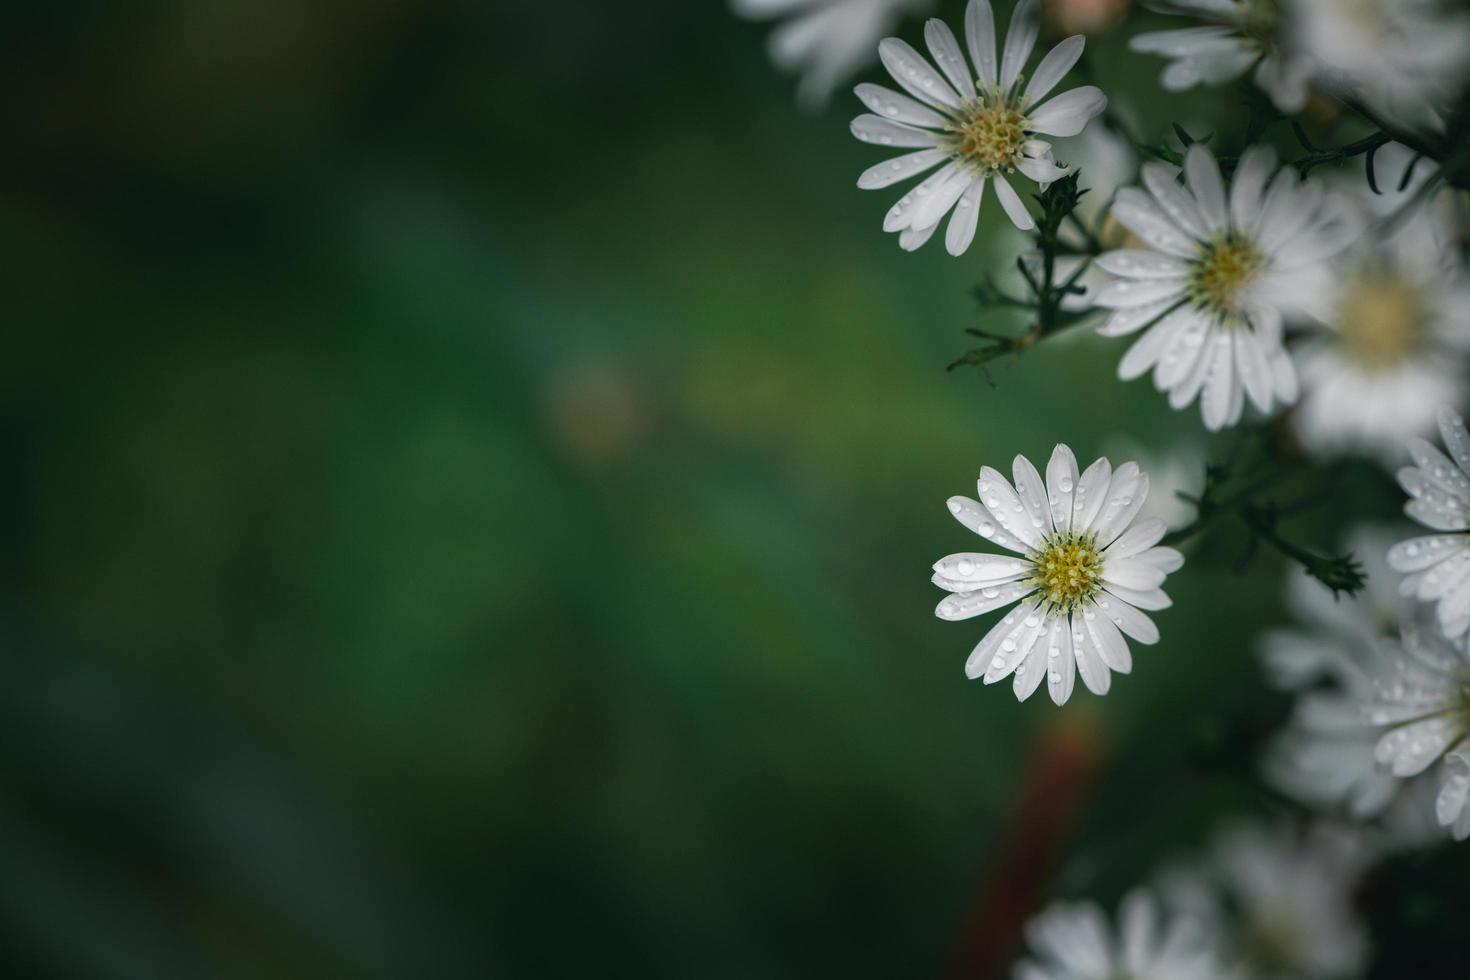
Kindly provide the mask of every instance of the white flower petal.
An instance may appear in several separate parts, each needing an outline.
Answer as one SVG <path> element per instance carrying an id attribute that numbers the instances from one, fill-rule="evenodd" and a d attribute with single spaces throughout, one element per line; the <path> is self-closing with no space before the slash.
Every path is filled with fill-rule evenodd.
<path id="1" fill-rule="evenodd" d="M 1196 242 L 1178 228 L 1146 193 L 1136 188 L 1130 187 L 1119 189 L 1111 208 L 1112 216 L 1155 249 L 1180 258 L 1193 259 L 1198 251 Z"/>
<path id="2" fill-rule="evenodd" d="M 1124 674 L 1131 673 L 1132 665 L 1131 652 L 1119 628 L 1107 615 L 1105 611 L 1100 609 L 1095 604 L 1083 612 L 1082 619 L 1104 663 L 1109 669 Z"/>
<path id="3" fill-rule="evenodd" d="M 962 103 L 957 93 L 929 63 L 926 59 L 901 39 L 889 37 L 879 43 L 879 57 L 885 67 L 896 82 L 917 99 L 936 108 L 960 109 Z"/>
<path id="4" fill-rule="evenodd" d="M 1129 528 L 1116 538 L 1107 548 L 1108 555 L 1119 558 L 1133 557 L 1157 544 L 1168 530 L 1167 524 L 1159 518 L 1149 518 L 1138 523 Z"/>
<path id="5" fill-rule="evenodd" d="M 1415 437 L 1408 441 L 1408 450 L 1426 479 L 1462 502 L 1470 503 L 1470 479 L 1443 453 L 1423 439 Z"/>
<path id="6" fill-rule="evenodd" d="M 1001 174 L 995 173 L 992 178 L 997 198 L 1001 204 L 1003 209 L 1016 227 L 1024 232 L 1035 227 L 1034 219 L 1027 210 L 1016 192 Z"/>
<path id="7" fill-rule="evenodd" d="M 864 83 L 855 87 L 854 92 L 868 108 L 881 117 L 913 126 L 942 130 L 949 122 L 945 116 L 931 108 L 905 95 L 893 91 L 883 86 L 870 83 Z"/>
<path id="8" fill-rule="evenodd" d="M 1402 573 L 1417 572 L 1443 561 L 1457 553 L 1457 549 L 1464 548 L 1464 535 L 1452 534 L 1444 534 L 1416 537 L 1399 543 L 1391 547 L 1387 555 L 1387 562 L 1392 569 Z"/>
<path id="9" fill-rule="evenodd" d="M 1154 304 L 1176 298 L 1183 292 L 1183 282 L 1172 279 L 1120 279 L 1109 283 L 1099 290 L 1094 301 L 1095 305 L 1105 308 L 1129 308 Z"/>
<path id="10" fill-rule="evenodd" d="M 1076 667 L 1071 642 L 1071 635 L 1066 616 L 1056 616 L 1051 619 L 1047 634 L 1042 640 L 1047 658 L 1047 675 L 1049 694 L 1056 705 L 1064 704 L 1070 697 L 1075 683 Z"/>
<path id="11" fill-rule="evenodd" d="M 899 235 L 899 243 L 901 248 L 906 251 L 914 251 L 927 242 L 932 236 L 939 225 L 936 223 L 923 228 L 911 227 L 903 229 Z"/>
<path id="12" fill-rule="evenodd" d="M 1039 31 L 1039 18 L 1035 0 L 1021 0 L 1014 8 L 1008 28 L 1003 51 L 999 83 L 1003 92 L 1008 92 L 1028 61 Z"/>
<path id="13" fill-rule="evenodd" d="M 1232 352 L 1233 332 L 1228 330 L 1219 330 L 1214 333 L 1209 351 L 1206 355 L 1209 360 L 1201 401 L 1202 418 L 1207 429 L 1217 431 L 1235 420 L 1231 416 L 1232 386 L 1234 382 L 1234 357 Z"/>
<path id="14" fill-rule="evenodd" d="M 968 619 L 1010 604 L 1034 591 L 1035 586 L 1024 582 L 1011 582 L 992 587 L 984 587 L 974 592 L 947 595 L 936 607 L 935 613 L 938 618 L 953 621 Z"/>
<path id="15" fill-rule="evenodd" d="M 1031 462 L 1019 453 L 1013 460 L 1013 475 L 1018 496 L 1033 527 L 1040 535 L 1049 536 L 1054 530 L 1052 517 L 1047 495 L 1047 489 L 1039 473 Z"/>
<path id="16" fill-rule="evenodd" d="M 1104 253 L 1095 260 L 1098 267 L 1111 274 L 1130 279 L 1146 280 L 1165 279 L 1186 279 L 1191 273 L 1190 265 L 1176 257 L 1152 251 L 1135 249 L 1119 249 Z"/>
<path id="17" fill-rule="evenodd" d="M 1025 553 L 1030 550 L 1027 545 L 1005 530 L 983 504 L 964 496 L 955 496 L 948 499 L 948 508 L 960 523 L 976 534 L 1000 546 L 1019 553 Z"/>
<path id="18" fill-rule="evenodd" d="M 1374 751 L 1375 760 L 1389 768 L 1393 775 L 1404 778 L 1419 774 L 1440 757 L 1451 744 L 1465 733 L 1450 717 L 1439 716 L 1413 722 L 1391 729 L 1381 737 Z"/>
<path id="19" fill-rule="evenodd" d="M 1438 412 L 1438 425 L 1447 450 L 1461 470 L 1470 475 L 1470 437 L 1463 418 L 1447 406 L 1442 406 Z"/>
<path id="20" fill-rule="evenodd" d="M 1118 468 L 1110 485 L 1108 502 L 1093 525 L 1099 547 L 1106 548 L 1125 530 L 1143 507 L 1149 491 L 1149 479 L 1147 475 L 1137 471 L 1136 464 L 1129 462 Z"/>
<path id="21" fill-rule="evenodd" d="M 928 228 L 938 224 L 966 191 L 974 177 L 970 170 L 956 163 L 951 163 L 938 172 L 944 176 L 928 190 L 921 185 L 915 189 L 916 200 L 910 218 L 910 228 Z"/>
<path id="22" fill-rule="evenodd" d="M 965 674 L 970 679 L 980 678 L 997 669 L 996 658 L 1001 655 L 1001 648 L 1008 638 L 1012 641 L 1008 649 L 1014 650 L 1016 638 L 1020 636 L 1028 618 L 1036 616 L 1037 604 L 1034 599 L 1028 599 L 1000 619 L 972 650 L 965 663 Z M 1004 674 L 997 674 L 993 679 L 988 679 L 986 683 L 992 683 Z M 1014 661 L 1009 669 L 1014 669 Z"/>
<path id="23" fill-rule="evenodd" d="M 1054 525 L 1059 532 L 1071 530 L 1074 493 L 1079 477 L 1077 461 L 1071 449 L 1064 444 L 1057 444 L 1048 462 L 1046 472 L 1046 485 L 1049 505 Z"/>
<path id="24" fill-rule="evenodd" d="M 1120 585 L 1110 585 L 1104 590 L 1115 599 L 1125 602 L 1141 610 L 1156 611 L 1168 608 L 1173 604 L 1170 598 L 1159 588 L 1144 590 L 1135 589 Z"/>
<path id="25" fill-rule="evenodd" d="M 965 18 L 966 41 L 978 78 L 984 87 L 988 88 L 997 84 L 998 74 L 993 10 L 988 0 L 971 0 L 967 7 Z"/>
<path id="26" fill-rule="evenodd" d="M 1275 168 L 1276 156 L 1274 148 L 1264 143 L 1248 148 L 1241 156 L 1232 179 L 1230 193 L 1230 217 L 1233 225 L 1237 230 L 1248 231 L 1254 229 L 1259 221 L 1264 189 Z"/>
<path id="27" fill-rule="evenodd" d="M 1038 64 L 1025 89 L 1022 101 L 1023 107 L 1043 98 L 1060 82 L 1076 63 L 1082 54 L 1086 39 L 1081 35 L 1074 35 L 1055 45 Z"/>
<path id="28" fill-rule="evenodd" d="M 1101 612 L 1109 617 L 1119 630 L 1137 642 L 1147 645 L 1156 644 L 1159 638 L 1158 628 L 1148 616 L 1130 604 L 1112 595 L 1112 598 L 1101 598 L 1097 603 Z"/>
<path id="29" fill-rule="evenodd" d="M 1111 465 L 1107 457 L 1098 457 L 1079 477 L 1073 503 L 1072 530 L 1076 533 L 1085 533 L 1091 529 L 1096 516 L 1104 505 L 1112 475 Z"/>
<path id="30" fill-rule="evenodd" d="M 1133 343 L 1120 361 L 1117 372 L 1120 379 L 1126 381 L 1139 377 L 1156 365 L 1169 347 L 1183 332 L 1198 324 L 1198 315 L 1191 309 L 1181 308 L 1170 313 L 1147 331 Z"/>
<path id="31" fill-rule="evenodd" d="M 1167 574 L 1171 574 L 1183 566 L 1184 562 L 1183 555 L 1177 550 L 1171 547 L 1163 546 L 1156 546 L 1134 557 L 1153 565 Z"/>
<path id="32" fill-rule="evenodd" d="M 1070 618 L 1070 636 L 1079 674 L 1088 690 L 1097 695 L 1105 695 L 1110 688 L 1110 672 L 1098 647 L 1095 638 L 1086 627 L 1083 612 L 1074 612 Z"/>
<path id="33" fill-rule="evenodd" d="M 1027 131 L 1057 137 L 1067 137 L 1074 136 L 1081 132 L 1088 122 L 1106 108 L 1107 98 L 1097 86 L 1083 86 L 1060 94 L 1028 113 Z"/>
<path id="34" fill-rule="evenodd" d="M 935 63 L 962 99 L 968 101 L 976 98 L 976 93 L 967 63 L 952 30 L 941 20 L 932 17 L 925 25 L 925 40 Z"/>
<path id="35" fill-rule="evenodd" d="M 1135 307 L 1115 310 L 1104 324 L 1097 329 L 1099 336 L 1114 337 L 1127 335 L 1157 321 L 1177 305 L 1183 297 L 1182 288 L 1178 296 L 1171 296 L 1153 303 Z"/>
<path id="36" fill-rule="evenodd" d="M 1219 167 L 1214 156 L 1204 144 L 1196 143 L 1191 145 L 1186 153 L 1184 170 L 1189 189 L 1198 205 L 1199 212 L 1208 231 L 1212 234 L 1222 233 L 1226 228 L 1229 220 L 1224 187 Z"/>
<path id="37" fill-rule="evenodd" d="M 1196 240 L 1204 240 L 1210 236 L 1195 200 L 1177 181 L 1174 169 L 1155 160 L 1142 165 L 1141 173 L 1144 184 L 1156 202 L 1176 226 Z"/>
<path id="38" fill-rule="evenodd" d="M 1250 330 L 1237 330 L 1234 347 L 1236 375 L 1243 386 L 1253 405 L 1262 413 L 1268 412 L 1271 406 L 1273 386 L 1270 364 L 1264 353 L 1259 338 Z"/>
<path id="39" fill-rule="evenodd" d="M 853 119 L 849 127 L 854 136 L 860 140 L 885 146 L 906 147 L 933 147 L 936 143 L 936 137 L 934 133 L 889 120 L 873 114 L 863 114 Z"/>
<path id="40" fill-rule="evenodd" d="M 879 189 L 916 175 L 935 166 L 949 156 L 948 151 L 941 149 L 933 148 L 918 151 L 888 160 L 869 168 L 862 173 L 858 180 L 858 187 L 864 189 Z"/>
<path id="41" fill-rule="evenodd" d="M 977 176 L 970 184 L 956 204 L 946 232 L 946 250 L 953 256 L 958 256 L 964 253 L 972 243 L 977 229 L 979 211 L 985 185 L 985 179 Z"/>
<path id="42" fill-rule="evenodd" d="M 1140 33 L 1129 40 L 1129 48 L 1136 52 L 1156 54 L 1172 57 L 1188 55 L 1197 50 L 1202 42 L 1211 42 L 1232 37 L 1232 29 L 1224 26 L 1208 26 Z"/>
<path id="43" fill-rule="evenodd" d="M 1107 558 L 1103 563 L 1102 578 L 1108 585 L 1140 591 L 1145 591 L 1160 587 L 1167 576 L 1152 564 L 1129 558 Z"/>
<path id="44" fill-rule="evenodd" d="M 996 554 L 963 552 L 947 556 L 933 565 L 934 571 L 951 580 L 969 584 L 972 590 L 983 585 L 991 585 L 1013 580 L 1029 573 L 1033 567 L 1032 563 L 1024 558 Z"/>
<path id="45" fill-rule="evenodd" d="M 983 466 L 976 486 L 980 494 L 980 499 L 1002 528 L 1023 542 L 1031 549 L 1039 549 L 1044 542 L 1041 530 L 1034 526 L 1032 520 L 1019 496 L 1005 477 L 992 467 Z"/>

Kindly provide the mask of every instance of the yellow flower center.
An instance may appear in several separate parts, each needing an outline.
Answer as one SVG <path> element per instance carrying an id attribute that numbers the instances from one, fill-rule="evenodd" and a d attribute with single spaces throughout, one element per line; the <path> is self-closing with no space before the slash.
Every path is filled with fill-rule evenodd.
<path id="1" fill-rule="evenodd" d="M 983 171 L 1011 170 L 1020 158 L 1022 143 L 1026 140 L 1025 116 L 1015 108 L 983 97 L 970 105 L 968 117 L 952 126 L 956 139 L 956 149 L 959 154 Z"/>
<path id="2" fill-rule="evenodd" d="M 1359 279 L 1347 293 L 1339 312 L 1338 320 L 1345 349 L 1350 356 L 1365 367 L 1382 369 L 1394 365 L 1419 347 L 1425 336 L 1425 311 L 1417 289 L 1403 281 L 1383 274 Z"/>
<path id="3" fill-rule="evenodd" d="M 1189 284 L 1190 296 L 1196 305 L 1221 315 L 1238 313 L 1238 301 L 1241 293 L 1256 277 L 1265 265 L 1264 256 L 1253 242 L 1233 232 L 1229 232 L 1206 244 L 1193 264 Z"/>
<path id="4" fill-rule="evenodd" d="M 1060 611 L 1071 611 L 1092 598 L 1101 588 L 1102 557 L 1095 545 L 1094 535 L 1059 532 L 1048 538 L 1041 549 L 1032 558 L 1034 569 L 1030 582 L 1038 587 L 1046 603 Z"/>

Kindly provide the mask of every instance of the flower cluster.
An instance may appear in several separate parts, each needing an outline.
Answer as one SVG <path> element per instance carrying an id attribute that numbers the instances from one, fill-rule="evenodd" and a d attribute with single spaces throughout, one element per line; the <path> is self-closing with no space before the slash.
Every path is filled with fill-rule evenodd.
<path id="1" fill-rule="evenodd" d="M 849 126 L 860 141 L 904 151 L 861 172 L 859 188 L 879 189 L 918 177 L 882 220 L 904 250 L 916 250 L 941 230 L 949 254 L 1005 250 L 1006 236 L 980 236 L 986 196 L 1031 243 L 1005 256 L 1007 272 L 987 272 L 975 293 L 986 311 L 1009 319 L 1007 330 L 968 329 L 981 343 L 949 367 L 1015 358 L 1079 323 L 1094 326 L 1101 361 L 1112 338 L 1129 338 L 1114 371 L 1123 382 L 1147 376 L 1176 413 L 1196 405 L 1206 434 L 1237 426 L 1230 449 L 1217 457 L 1192 444 L 1164 459 L 1143 445 L 1139 454 L 1187 508 L 1167 522 L 1146 512 L 1151 478 L 1135 463 L 1099 459 L 1082 469 L 1069 446 L 1057 444 L 1043 470 L 1017 455 L 1008 476 L 982 466 L 975 497 L 951 496 L 948 510 L 998 551 L 952 553 L 932 565 L 942 621 L 994 615 L 964 664 L 967 677 L 991 684 L 1007 679 L 1022 702 L 1044 683 L 1058 706 L 1071 698 L 1077 679 L 1096 696 L 1133 668 L 1131 645 L 1162 641 L 1151 614 L 1171 605 L 1162 585 L 1184 565 L 1184 541 L 1232 527 L 1248 560 L 1269 547 L 1293 563 L 1285 597 L 1299 624 L 1261 637 L 1267 682 L 1295 700 L 1289 719 L 1260 756 L 1260 774 L 1302 808 L 1290 826 L 1227 833 L 1209 870 L 1161 880 L 1123 900 L 1116 933 L 1101 908 L 1088 902 L 1059 903 L 1032 920 L 1017 980 L 1067 980 L 1355 977 L 1365 970 L 1370 948 L 1351 893 L 1371 862 L 1395 849 L 1470 838 L 1470 435 L 1459 412 L 1470 395 L 1470 10 L 1418 0 L 1147 0 L 1127 50 L 1164 59 L 1160 87 L 1169 92 L 1234 85 L 1245 125 L 1199 139 L 1176 122 L 1163 139 L 1140 139 L 1131 128 L 1144 112 L 1125 92 L 1064 84 L 1075 69 L 1084 83 L 1106 76 L 1080 34 L 1059 39 L 1027 73 L 1043 25 L 1036 0 L 1016 2 L 1000 45 L 989 0 L 968 0 L 961 36 L 937 18 L 922 27 L 927 56 L 896 36 L 869 43 L 898 89 L 864 82 L 854 90 L 867 110 Z M 1294 514 L 1330 503 L 1348 532 L 1341 551 L 1301 543 L 1287 527 Z M 1376 525 L 1395 476 L 1419 535 Z M 1094 17 L 1054 0 L 1052 24 L 1113 25 L 1123 12 L 1111 2 Z M 1185 459 L 1208 459 L 1199 480 L 1167 475 Z M 835 10 L 836 1 L 766 7 Z"/>

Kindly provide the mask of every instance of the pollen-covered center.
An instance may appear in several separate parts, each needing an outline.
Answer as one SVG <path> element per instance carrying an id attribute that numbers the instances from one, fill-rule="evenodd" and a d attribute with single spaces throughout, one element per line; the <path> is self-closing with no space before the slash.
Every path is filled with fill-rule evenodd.
<path id="1" fill-rule="evenodd" d="M 1345 351 L 1355 360 L 1368 368 L 1387 368 L 1397 363 L 1416 350 L 1424 339 L 1425 310 L 1418 290 L 1403 280 L 1380 274 L 1359 279 L 1348 291 L 1339 312 L 1338 320 Z"/>
<path id="2" fill-rule="evenodd" d="M 1265 260 L 1261 251 L 1251 240 L 1231 231 L 1206 244 L 1193 262 L 1189 283 L 1190 295 L 1195 304 L 1218 314 L 1232 314 L 1238 312 L 1240 296 L 1265 266 Z"/>
<path id="3" fill-rule="evenodd" d="M 1011 170 L 1022 155 L 1022 145 L 1026 138 L 1025 116 L 1015 108 L 982 99 L 974 104 L 967 117 L 953 127 L 957 138 L 956 150 L 959 154 L 983 170 Z"/>
<path id="4" fill-rule="evenodd" d="M 1048 537 L 1033 559 L 1034 571 L 1030 582 L 1038 587 L 1045 603 L 1061 611 L 1071 611 L 1096 595 L 1100 588 L 1103 561 L 1092 534 L 1078 534 L 1070 532 L 1061 532 Z"/>

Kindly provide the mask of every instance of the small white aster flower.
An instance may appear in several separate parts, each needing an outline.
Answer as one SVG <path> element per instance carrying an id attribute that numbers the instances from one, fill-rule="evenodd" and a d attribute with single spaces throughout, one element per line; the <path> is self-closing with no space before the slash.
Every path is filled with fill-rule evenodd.
<path id="1" fill-rule="evenodd" d="M 874 60 L 874 47 L 880 39 L 894 31 L 906 13 L 929 7 L 931 0 L 732 0 L 731 7 L 737 15 L 752 20 L 783 19 L 783 23 L 771 34 L 769 46 L 770 59 L 782 70 L 800 73 L 798 101 L 813 110 L 827 104 L 834 90 Z"/>
<path id="2" fill-rule="evenodd" d="M 1470 72 L 1470 15 L 1438 0 L 1297 0 L 1292 4 L 1289 31 L 1296 48 L 1317 65 L 1318 83 L 1333 91 L 1360 98 L 1401 125 L 1428 131 L 1443 129 L 1439 109 L 1457 97 Z"/>
<path id="3" fill-rule="evenodd" d="M 1432 433 L 1439 405 L 1460 403 L 1470 394 L 1470 277 L 1458 263 L 1447 209 L 1432 205 L 1415 209 L 1410 220 L 1387 240 L 1371 235 L 1338 261 L 1321 320 L 1328 329 L 1306 338 L 1297 351 L 1303 397 L 1291 419 L 1301 445 L 1320 456 L 1360 450 L 1394 463 L 1407 439 Z M 1387 146 L 1380 154 L 1380 172 L 1397 174 L 1396 162 L 1406 166 L 1408 152 Z"/>
<path id="4" fill-rule="evenodd" d="M 1408 539 L 1393 546 L 1388 553 L 1389 566 L 1406 575 L 1399 586 L 1404 593 L 1435 604 L 1439 626 L 1447 638 L 1463 645 L 1470 630 L 1470 438 L 1462 418 L 1448 407 L 1440 409 L 1438 423 L 1449 457 L 1423 439 L 1411 439 L 1407 445 L 1415 465 L 1402 468 L 1397 475 L 1399 483 L 1410 496 L 1404 511 L 1414 520 L 1441 533 Z"/>
<path id="5" fill-rule="evenodd" d="M 1178 914 L 1164 916 L 1154 895 L 1139 888 L 1126 895 L 1119 910 L 1119 926 L 1115 934 L 1101 908 L 1090 902 L 1053 904 L 1027 924 L 1025 932 L 1033 957 L 1018 963 L 1013 975 L 1016 980 L 1224 980 L 1231 975 L 1221 965 L 1219 952 L 1192 918 Z"/>
<path id="6" fill-rule="evenodd" d="M 1184 562 L 1178 551 L 1157 545 L 1167 529 L 1162 520 L 1133 521 L 1148 496 L 1148 477 L 1129 461 L 1114 469 L 1101 457 L 1080 474 L 1074 454 L 1066 445 L 1057 445 L 1048 463 L 1045 481 L 1027 458 L 1017 455 L 1013 464 L 1015 487 L 990 466 L 982 468 L 978 481 L 979 501 L 958 495 L 948 500 L 949 511 L 967 528 L 1019 556 L 967 552 L 949 555 L 934 565 L 933 583 L 952 593 L 939 603 L 935 615 L 946 620 L 964 620 L 1015 603 L 1021 603 L 992 627 L 966 660 L 966 675 L 992 684 L 1014 674 L 1013 689 L 1019 701 L 1030 697 L 1045 676 L 1053 702 L 1063 704 L 1071 695 L 1077 674 L 1094 694 L 1105 694 L 1110 686 L 1110 671 L 1130 673 L 1133 661 L 1125 636 L 1147 645 L 1160 638 L 1156 625 L 1142 610 L 1165 609 L 1172 603 L 1159 586 Z"/>
<path id="7" fill-rule="evenodd" d="M 1123 188 L 1115 198 L 1111 215 L 1149 246 L 1145 249 L 1120 249 L 1101 254 L 1095 264 L 1120 279 L 1097 292 L 1096 305 L 1116 311 L 1098 330 L 1103 336 L 1123 336 L 1148 328 L 1119 361 L 1118 377 L 1129 381 L 1152 369 L 1155 388 L 1168 392 L 1170 406 L 1178 410 L 1198 398 L 1206 427 L 1215 431 L 1240 420 L 1247 399 L 1263 414 L 1297 399 L 1298 377 L 1283 344 L 1283 316 L 1298 314 L 1326 288 L 1326 260 L 1349 245 L 1360 223 L 1316 181 L 1300 181 L 1290 167 L 1275 171 L 1275 152 L 1266 146 L 1251 147 L 1240 159 L 1228 192 L 1213 154 L 1200 143 L 1186 152 L 1182 185 L 1171 167 L 1155 161 L 1142 165 L 1143 188 Z"/>
<path id="8" fill-rule="evenodd" d="M 1034 219 L 1005 175 L 1019 171 L 1043 187 L 1070 172 L 1053 159 L 1051 144 L 1037 136 L 1074 137 L 1106 106 L 1106 98 L 1096 86 L 1082 86 L 1041 102 L 1076 63 L 1086 43 L 1080 34 L 1060 42 L 1041 60 L 1028 82 L 1022 74 L 1039 32 L 1035 0 L 1022 0 L 1013 13 L 1001 57 L 997 63 L 993 13 L 988 0 L 969 0 L 964 26 L 973 72 L 952 32 L 943 22 L 932 18 L 925 27 L 926 42 L 939 70 L 904 41 L 889 37 L 879 45 L 879 56 L 892 76 L 913 98 L 874 84 L 857 85 L 856 94 L 873 112 L 853 119 L 851 130 L 862 141 L 918 150 L 868 168 L 858 179 L 860 189 L 883 188 L 939 166 L 938 170 L 904 195 L 886 216 L 883 230 L 900 234 L 900 246 L 911 251 L 927 241 L 952 210 L 944 241 L 951 255 L 961 255 L 973 241 L 984 188 L 990 182 L 1003 209 L 1019 229 L 1034 228 Z"/>
<path id="9" fill-rule="evenodd" d="M 1435 801 L 1436 818 L 1458 841 L 1470 837 L 1470 728 L 1470 659 L 1463 648 L 1452 645 L 1435 631 L 1406 628 L 1388 671 L 1374 682 L 1374 699 L 1364 707 L 1364 717 L 1382 733 L 1375 747 L 1375 757 L 1379 765 L 1399 778 L 1415 777 L 1438 764 L 1441 788 Z"/>
<path id="10" fill-rule="evenodd" d="M 1299 980 L 1356 977 L 1365 970 L 1370 949 L 1366 925 L 1354 909 L 1354 892 L 1372 856 L 1361 836 L 1344 828 L 1317 825 L 1303 835 L 1286 826 L 1270 829 L 1255 825 L 1240 825 L 1223 832 L 1215 848 L 1215 865 L 1233 907 L 1232 927 L 1244 974 L 1264 980 Z"/>
<path id="11" fill-rule="evenodd" d="M 1161 55 L 1171 59 L 1160 79 L 1165 89 L 1184 90 L 1201 84 L 1216 85 L 1234 80 L 1254 69 L 1254 81 L 1283 113 L 1295 113 L 1306 105 L 1314 63 L 1283 46 L 1284 28 L 1279 0 L 1159 0 L 1149 5 L 1162 12 L 1194 17 L 1205 22 L 1205 26 L 1144 33 L 1134 37 L 1129 44 L 1134 51 Z"/>

